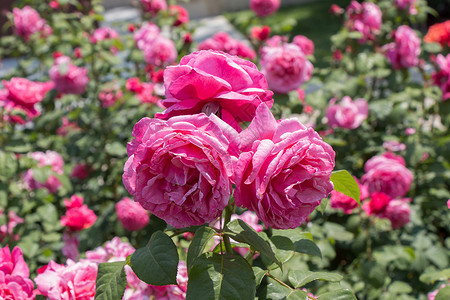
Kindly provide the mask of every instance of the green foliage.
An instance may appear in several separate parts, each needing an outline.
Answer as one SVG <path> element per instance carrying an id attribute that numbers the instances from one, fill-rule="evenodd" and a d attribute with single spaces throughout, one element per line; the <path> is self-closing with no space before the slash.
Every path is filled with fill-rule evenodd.
<path id="1" fill-rule="evenodd" d="M 119 262 L 103 263 L 99 264 L 96 283 L 96 292 L 95 299 L 114 300 L 118 300 L 122 299 L 127 283 L 125 270 L 123 269 L 126 263 L 125 261 Z"/>
<path id="2" fill-rule="evenodd" d="M 334 186 L 335 190 L 348 196 L 354 200 L 360 205 L 360 190 L 358 185 L 355 179 L 351 176 L 349 172 L 345 170 L 341 170 L 339 171 L 334 171 L 331 176 L 330 181 L 332 181 Z"/>

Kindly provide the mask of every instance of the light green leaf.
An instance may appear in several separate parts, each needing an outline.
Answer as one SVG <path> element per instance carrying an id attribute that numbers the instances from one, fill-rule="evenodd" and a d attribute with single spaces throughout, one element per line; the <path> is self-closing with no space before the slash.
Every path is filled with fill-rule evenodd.
<path id="1" fill-rule="evenodd" d="M 334 282 L 339 282 L 344 278 L 340 275 L 335 273 L 319 272 L 304 271 L 296 270 L 291 270 L 288 275 L 289 282 L 296 288 L 301 287 L 313 281 L 318 280 Z"/>
<path id="2" fill-rule="evenodd" d="M 355 179 L 351 175 L 348 171 L 344 170 L 340 170 L 338 171 L 334 171 L 331 176 L 330 180 L 333 182 L 335 190 L 342 193 L 355 200 L 360 205 L 360 190 L 358 185 Z"/>

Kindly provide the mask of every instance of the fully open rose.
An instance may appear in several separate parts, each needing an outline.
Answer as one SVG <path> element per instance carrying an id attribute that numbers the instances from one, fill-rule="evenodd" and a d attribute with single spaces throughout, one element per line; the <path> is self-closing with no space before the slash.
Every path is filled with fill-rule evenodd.
<path id="1" fill-rule="evenodd" d="M 133 130 L 134 139 L 129 143 L 127 148 L 129 158 L 124 167 L 123 181 L 126 188 L 142 206 L 174 227 L 185 227 L 193 225 L 200 225 L 212 221 L 221 215 L 222 211 L 227 204 L 232 190 L 229 178 L 233 173 L 231 150 L 237 151 L 233 146 L 237 132 L 213 114 L 209 117 L 203 114 L 173 117 L 166 121 L 156 119 L 144 118 L 137 123 Z"/>
<path id="2" fill-rule="evenodd" d="M 277 122 L 267 107 L 262 105 L 257 108 L 256 116 L 248 128 L 239 134 L 240 147 L 243 152 L 240 156 L 236 167 L 235 174 L 236 189 L 234 195 L 237 205 L 245 207 L 255 212 L 262 221 L 268 226 L 280 229 L 295 228 L 304 222 L 308 216 L 333 189 L 333 185 L 330 181 L 330 176 L 335 164 L 335 153 L 329 144 L 328 146 L 312 128 L 307 128 L 295 119 L 282 120 Z"/>

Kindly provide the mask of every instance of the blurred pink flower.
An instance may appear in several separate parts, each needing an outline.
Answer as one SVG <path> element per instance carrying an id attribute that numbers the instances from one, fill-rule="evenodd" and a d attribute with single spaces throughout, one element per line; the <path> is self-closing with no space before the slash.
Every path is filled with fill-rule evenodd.
<path id="1" fill-rule="evenodd" d="M 87 74 L 87 69 L 85 68 L 78 67 L 72 64 L 70 58 L 66 56 L 63 56 L 56 59 L 54 65 L 50 68 L 49 73 L 51 79 L 55 85 L 55 89 L 62 93 L 69 94 L 83 94 L 89 81 Z"/>
<path id="2" fill-rule="evenodd" d="M 331 193 L 330 202 L 332 208 L 339 209 L 343 211 L 343 212 L 347 214 L 351 214 L 352 213 L 354 209 L 358 207 L 358 203 L 355 200 L 344 194 L 335 190 L 334 189 Z M 361 202 L 369 196 L 368 193 L 367 187 L 361 184 L 359 180 L 355 178 L 356 181 L 360 190 L 360 202 Z"/>
<path id="3" fill-rule="evenodd" d="M 313 55 L 314 53 L 314 43 L 310 39 L 305 36 L 301 35 L 296 35 L 293 39 L 292 43 L 298 46 L 302 50 L 305 55 Z"/>
<path id="4" fill-rule="evenodd" d="M 21 9 L 19 8 L 13 8 L 14 25 L 15 31 L 17 35 L 24 37 L 25 40 L 28 40 L 31 35 L 37 32 L 41 32 L 42 36 L 47 36 L 52 34 L 52 30 L 49 26 L 44 19 L 42 19 L 37 11 L 27 5 Z"/>
<path id="5" fill-rule="evenodd" d="M 113 106 L 116 102 L 122 98 L 123 94 L 118 85 L 114 83 L 109 83 L 100 91 L 99 95 L 99 99 L 103 108 L 105 108 Z"/>
<path id="6" fill-rule="evenodd" d="M 375 35 L 379 34 L 381 28 L 382 20 L 382 13 L 379 7 L 375 4 L 371 2 L 362 2 L 361 4 L 354 0 L 352 0 L 346 10 L 347 16 L 346 27 L 351 31 L 356 31 L 360 32 L 363 36 L 358 42 L 363 43 L 369 40 L 374 40 Z"/>
<path id="7" fill-rule="evenodd" d="M 368 118 L 368 104 L 366 100 L 360 98 L 353 100 L 348 96 L 344 96 L 339 104 L 335 104 L 336 98 L 331 99 L 329 105 L 330 105 L 326 112 L 326 116 L 328 120 L 328 124 L 333 128 L 340 127 L 348 129 L 354 129 L 360 126 L 363 121 Z"/>
<path id="8" fill-rule="evenodd" d="M 406 25 L 402 25 L 395 31 L 394 38 L 395 41 L 386 45 L 382 48 L 394 68 L 394 69 L 407 68 L 417 66 L 419 63 L 419 55 L 421 51 L 420 46 L 420 40 L 415 31 Z"/>
<path id="9" fill-rule="evenodd" d="M 334 15 L 340 15 L 344 13 L 346 11 L 343 8 L 335 4 L 332 4 L 330 8 L 330 13 Z"/>
<path id="10" fill-rule="evenodd" d="M 176 60 L 178 54 L 174 42 L 160 35 L 153 39 L 151 43 L 147 43 L 142 50 L 144 55 L 144 58 L 147 63 L 155 66 L 162 67 L 166 66 L 170 64 Z"/>
<path id="11" fill-rule="evenodd" d="M 235 129 L 240 131 L 239 123 L 245 121 L 251 121 L 255 114 L 256 107 L 261 103 L 265 103 L 268 107 L 272 107 L 273 101 L 272 97 L 273 93 L 267 90 L 267 83 L 263 75 L 252 62 L 221 52 L 209 50 L 203 50 L 184 56 L 181 60 L 179 65 L 167 67 L 164 73 L 164 82 L 166 99 L 162 100 L 162 104 L 167 108 L 163 113 L 156 114 L 157 118 L 167 119 L 173 116 L 199 113 L 216 114 Z"/>
<path id="12" fill-rule="evenodd" d="M 385 212 L 388 205 L 391 200 L 389 196 L 384 193 L 380 192 L 375 192 L 370 195 L 370 201 L 365 201 L 363 205 L 363 209 L 369 216 L 371 215 L 375 215 L 380 218 L 384 217 Z"/>
<path id="13" fill-rule="evenodd" d="M 261 42 L 262 42 L 268 39 L 271 31 L 271 28 L 268 26 L 253 26 L 251 30 L 251 34 L 252 38 Z"/>
<path id="14" fill-rule="evenodd" d="M 435 300 L 435 298 L 439 292 L 442 288 L 446 287 L 446 284 L 442 284 L 439 288 L 429 293 L 428 294 L 428 300 Z"/>
<path id="15" fill-rule="evenodd" d="M 38 167 L 51 166 L 52 171 L 58 174 L 63 174 L 63 170 L 64 162 L 61 155 L 59 153 L 52 151 L 48 150 L 45 152 L 33 152 L 30 156 L 34 159 L 38 161 Z M 56 193 L 59 188 L 61 184 L 58 178 L 54 175 L 50 175 L 45 183 L 41 183 L 34 179 L 33 174 L 33 170 L 29 168 L 25 173 L 23 178 L 26 185 L 29 189 L 34 190 L 40 188 L 46 188 L 51 193 Z"/>
<path id="16" fill-rule="evenodd" d="M 153 83 L 149 83 L 143 82 L 145 83 L 141 83 L 141 91 L 137 94 L 137 98 L 143 103 L 148 103 L 157 104 L 160 99 L 159 97 L 154 94 L 154 89 L 155 85 Z"/>
<path id="17" fill-rule="evenodd" d="M 399 9 L 404 10 L 408 8 L 408 13 L 411 15 L 415 15 L 418 13 L 416 5 L 417 0 L 395 0 L 395 4 Z"/>
<path id="18" fill-rule="evenodd" d="M 409 199 L 395 199 L 389 202 L 386 208 L 384 213 L 384 217 L 390 220 L 393 229 L 396 229 L 402 227 L 410 222 L 411 209 L 408 203 L 412 200 L 408 198 Z"/>
<path id="19" fill-rule="evenodd" d="M 268 108 L 264 105 L 259 105 L 255 117 L 247 129 L 239 134 L 240 149 L 242 152 L 236 165 L 234 179 L 236 186 L 234 193 L 236 204 L 255 212 L 258 217 L 264 222 L 266 226 L 281 229 L 294 228 L 302 224 L 323 198 L 327 197 L 333 189 L 333 184 L 329 181 L 335 162 L 335 153 L 331 147 L 323 141 L 318 134 L 311 128 L 307 128 L 295 119 L 291 119 L 276 121 Z"/>
<path id="20" fill-rule="evenodd" d="M 224 32 L 218 32 L 213 37 L 209 38 L 202 42 L 198 44 L 198 50 L 213 50 L 222 51 L 229 54 L 234 55 L 252 60 L 256 58 L 256 54 L 254 50 L 250 47 L 241 41 L 232 38 L 228 33 Z"/>
<path id="21" fill-rule="evenodd" d="M 395 152 L 402 151 L 406 149 L 406 145 L 397 141 L 387 141 L 383 143 L 383 147 L 388 151 Z"/>
<path id="22" fill-rule="evenodd" d="M 18 247 L 14 247 L 12 254 L 7 244 L 4 248 L 0 248 L 0 299 L 11 300 L 15 299 L 19 300 L 30 300 L 35 299 L 34 283 L 29 278 L 29 269 L 23 258 L 22 250 Z"/>
<path id="23" fill-rule="evenodd" d="M 141 83 L 138 77 L 134 77 L 132 78 L 128 78 L 126 82 L 126 89 L 131 92 L 137 93 L 141 92 L 143 88 Z"/>
<path id="24" fill-rule="evenodd" d="M 64 232 L 63 236 L 63 240 L 64 244 L 62 248 L 62 254 L 68 259 L 74 260 L 75 261 L 78 259 L 79 255 L 79 242 L 78 233 L 74 232 Z"/>
<path id="25" fill-rule="evenodd" d="M 77 132 L 81 130 L 81 129 L 77 124 L 74 120 L 74 122 L 70 122 L 67 117 L 64 116 L 62 119 L 62 125 L 58 128 L 56 133 L 61 136 L 65 137 L 66 136 L 70 133 Z"/>
<path id="26" fill-rule="evenodd" d="M 96 43 L 100 41 L 114 39 L 119 39 L 119 34 L 113 29 L 109 27 L 102 27 L 95 29 L 91 37 L 90 38 L 91 43 Z"/>
<path id="27" fill-rule="evenodd" d="M 76 165 L 75 165 L 70 176 L 72 178 L 77 178 L 78 180 L 82 180 L 87 178 L 89 174 L 90 170 L 90 168 L 88 164 L 84 164 L 80 163 Z"/>
<path id="28" fill-rule="evenodd" d="M 106 262 L 117 261 L 125 260 L 128 256 L 134 253 L 135 248 L 126 242 L 122 242 L 119 237 L 115 236 L 111 241 L 106 242 L 104 247 L 98 247 L 94 250 L 86 251 L 86 259 L 97 264 Z"/>
<path id="29" fill-rule="evenodd" d="M 440 88 L 442 92 L 442 99 L 445 100 L 450 99 L 450 54 L 447 54 L 447 56 L 443 56 L 442 54 L 438 54 L 436 58 L 436 63 L 439 69 L 432 73 L 432 79 L 434 84 L 440 87 Z"/>
<path id="30" fill-rule="evenodd" d="M 404 196 L 409 191 L 413 178 L 411 171 L 405 167 L 404 159 L 391 153 L 385 153 L 382 155 L 373 157 L 366 162 L 364 168 L 366 173 L 362 176 L 362 183 L 368 187 L 369 193 L 382 192 L 393 198 Z"/>
<path id="31" fill-rule="evenodd" d="M 15 110 L 21 111 L 25 113 L 29 119 L 35 118 L 41 114 L 36 108 L 35 105 L 44 99 L 48 91 L 54 88 L 54 84 L 51 82 L 34 82 L 24 78 L 18 78 L 14 77 L 9 81 L 3 80 L 2 82 L 6 90 L 0 90 L 0 107 L 4 107 L 4 108 L 8 114 Z M 24 120 L 19 116 L 10 116 L 10 122 L 23 124 L 28 120 Z"/>
<path id="32" fill-rule="evenodd" d="M 146 226 L 149 222 L 149 216 L 147 211 L 138 203 L 127 197 L 125 197 L 115 204 L 116 213 L 120 222 L 124 228 L 130 231 L 135 231 L 140 230 Z"/>
<path id="33" fill-rule="evenodd" d="M 9 237 L 9 241 L 14 242 L 12 241 L 17 241 L 20 239 L 19 235 L 15 234 L 14 233 L 14 229 L 18 224 L 22 224 L 24 223 L 24 219 L 20 217 L 13 211 L 9 211 L 8 214 L 8 224 L 4 224 L 0 226 L 0 242 L 2 242 L 5 238 L 7 236 Z M 3 211 L 0 207 L 0 217 L 3 213 Z"/>
<path id="34" fill-rule="evenodd" d="M 96 286 L 97 264 L 84 260 L 76 263 L 69 259 L 66 265 L 61 265 L 52 261 L 47 265 L 38 269 L 38 274 L 35 280 L 39 292 L 50 300 L 67 300 L 76 299 L 93 300 L 95 295 Z"/>
<path id="35" fill-rule="evenodd" d="M 183 7 L 179 5 L 170 5 L 168 9 L 169 11 L 169 15 L 176 18 L 173 24 L 173 26 L 179 26 L 188 22 L 189 20 L 189 14 L 187 10 Z"/>
<path id="36" fill-rule="evenodd" d="M 250 7 L 255 13 L 257 16 L 262 17 L 268 16 L 274 13 L 279 9 L 280 5 L 280 0 L 250 0 Z"/>
<path id="37" fill-rule="evenodd" d="M 310 79 L 313 71 L 313 65 L 306 57 L 302 50 L 296 44 L 287 44 L 287 43 L 280 46 L 271 47 L 269 46 L 262 47 L 261 67 L 261 71 L 265 76 L 267 80 L 269 88 L 278 93 L 287 93 L 300 87 L 302 84 Z"/>
<path id="38" fill-rule="evenodd" d="M 167 5 L 166 0 L 140 0 L 142 6 L 145 12 L 149 12 L 153 14 L 157 14 L 159 11 L 168 9 L 167 8 Z"/>
<path id="39" fill-rule="evenodd" d="M 61 225 L 67 227 L 71 231 L 80 231 L 88 228 L 92 226 L 96 221 L 97 217 L 93 211 L 86 206 L 88 205 L 82 205 L 84 199 L 80 196 L 73 195 L 70 199 L 65 199 L 65 204 L 67 209 L 66 214 L 61 217 Z"/>
<path id="40" fill-rule="evenodd" d="M 416 129 L 411 127 L 405 129 L 405 134 L 408 135 L 412 135 L 416 133 Z"/>
<path id="41" fill-rule="evenodd" d="M 134 33 L 134 35 L 133 36 L 137 46 L 140 50 L 143 50 L 146 46 L 147 45 L 152 43 L 154 39 L 160 36 L 160 30 L 158 26 L 152 23 L 147 23 L 143 25 Z"/>

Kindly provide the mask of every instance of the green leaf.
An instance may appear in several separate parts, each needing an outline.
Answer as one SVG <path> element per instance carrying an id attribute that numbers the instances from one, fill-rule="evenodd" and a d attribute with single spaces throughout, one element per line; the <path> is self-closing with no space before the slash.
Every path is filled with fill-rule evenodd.
<path id="1" fill-rule="evenodd" d="M 51 166 L 43 166 L 45 167 L 40 167 L 32 168 L 32 170 L 33 178 L 40 183 L 44 184 L 47 181 L 51 174 L 52 168 L 51 170 Z"/>
<path id="2" fill-rule="evenodd" d="M 122 157 L 126 156 L 127 151 L 125 146 L 121 143 L 117 142 L 113 142 L 105 145 L 105 151 L 110 155 L 118 157 Z"/>
<path id="3" fill-rule="evenodd" d="M 159 286 L 177 283 L 176 279 L 178 262 L 179 259 L 177 249 L 171 238 L 161 231 L 157 231 L 152 236 L 146 246 L 135 251 L 132 256 L 130 261 L 130 265 L 133 270 L 140 279 L 149 284 Z"/>
<path id="4" fill-rule="evenodd" d="M 259 267 L 255 266 L 253 267 L 252 267 L 255 277 L 256 286 L 259 286 L 262 280 L 267 272 L 267 270 L 264 270 Z"/>
<path id="5" fill-rule="evenodd" d="M 202 254 L 205 248 L 209 241 L 216 233 L 214 230 L 209 227 L 205 226 L 200 228 L 195 232 L 195 233 L 194 237 L 188 249 L 187 260 L 187 267 L 188 273 L 190 269 L 191 269 L 192 265 L 196 258 Z"/>
<path id="6" fill-rule="evenodd" d="M 357 300 L 357 299 L 353 292 L 349 290 L 345 289 L 341 289 L 343 290 L 338 290 L 325 293 L 318 296 L 317 300 Z"/>
<path id="7" fill-rule="evenodd" d="M 321 213 L 322 217 L 324 215 L 326 208 L 328 204 L 329 200 L 328 198 L 323 198 L 325 199 L 322 199 L 320 203 L 316 208 L 317 211 Z"/>
<path id="8" fill-rule="evenodd" d="M 448 268 L 443 270 L 437 271 L 428 272 L 421 275 L 419 279 L 423 282 L 429 284 L 431 284 L 437 281 L 447 281 L 450 277 L 450 268 Z"/>
<path id="9" fill-rule="evenodd" d="M 235 240 L 239 242 L 246 243 L 250 245 L 254 249 L 265 255 L 269 259 L 270 263 L 275 263 L 281 267 L 281 262 L 276 258 L 274 253 L 267 241 L 266 241 L 251 227 L 243 221 L 239 219 L 237 219 L 227 224 L 224 230 L 226 234 L 227 234 Z"/>
<path id="10" fill-rule="evenodd" d="M 408 284 L 406 282 L 398 281 L 394 281 L 393 283 L 389 285 L 388 290 L 389 292 L 399 294 L 406 294 L 411 292 L 412 291 L 412 287 Z"/>
<path id="11" fill-rule="evenodd" d="M 351 175 L 348 171 L 344 170 L 340 170 L 338 171 L 334 171 L 331 176 L 330 180 L 334 183 L 334 190 L 344 194 L 353 199 L 360 205 L 360 190 L 358 185 L 355 179 Z"/>
<path id="12" fill-rule="evenodd" d="M 254 300 L 256 289 L 255 276 L 252 269 L 246 260 L 240 256 L 230 255 L 223 255 L 209 252 L 202 255 L 195 260 L 189 274 L 187 293 L 187 300 L 207 299 L 222 300 Z"/>
<path id="13" fill-rule="evenodd" d="M 127 283 L 126 273 L 125 272 L 124 267 L 126 263 L 125 261 L 118 261 L 120 262 L 104 263 L 99 264 L 96 282 L 96 289 L 95 300 L 99 299 L 110 300 L 118 300 L 122 299 Z"/>
<path id="14" fill-rule="evenodd" d="M 308 296 L 307 293 L 301 290 L 297 290 L 288 288 L 278 283 L 269 283 L 265 289 L 264 290 L 261 297 L 259 298 L 262 300 L 308 300 Z"/>
<path id="15" fill-rule="evenodd" d="M 6 153 L 2 151 L 0 151 L 0 170 L 2 170 L 0 174 L 0 179 L 8 179 L 12 177 L 15 173 L 17 169 L 17 163 L 15 157 L 12 153 Z"/>
<path id="16" fill-rule="evenodd" d="M 282 236 L 273 236 L 270 238 L 272 250 L 275 254 L 276 257 L 282 264 L 287 262 L 293 256 L 294 252 L 294 245 L 290 239 L 286 237 Z"/>
<path id="17" fill-rule="evenodd" d="M 291 270 L 288 275 L 289 282 L 296 288 L 301 287 L 313 281 L 318 280 L 334 282 L 339 282 L 344 278 L 340 275 L 335 273 L 319 272 L 304 271 L 296 270 Z"/>
<path id="18" fill-rule="evenodd" d="M 318 257 L 322 258 L 322 254 L 320 249 L 315 243 L 310 240 L 304 239 L 297 241 L 294 243 L 295 251 L 300 253 L 304 253 L 310 255 L 318 256 Z"/>
<path id="19" fill-rule="evenodd" d="M 450 286 L 447 286 L 441 289 L 440 289 L 435 298 L 435 300 L 446 300 L 450 299 Z"/>
<path id="20" fill-rule="evenodd" d="M 52 175 L 56 177 L 60 182 L 62 186 L 67 192 L 71 192 L 72 190 L 72 185 L 69 179 L 66 175 L 62 174 L 59 174 L 55 172 L 52 172 Z"/>

